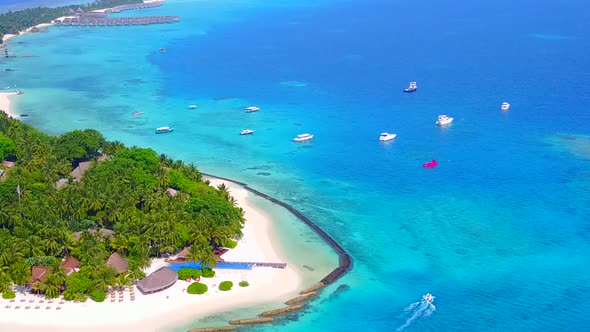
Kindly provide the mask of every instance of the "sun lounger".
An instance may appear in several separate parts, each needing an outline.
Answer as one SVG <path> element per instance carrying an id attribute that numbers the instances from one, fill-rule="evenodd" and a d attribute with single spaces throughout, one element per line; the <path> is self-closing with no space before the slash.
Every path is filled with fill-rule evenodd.
<path id="1" fill-rule="evenodd" d="M 51 309 L 51 306 L 48 306 L 44 309 Z"/>

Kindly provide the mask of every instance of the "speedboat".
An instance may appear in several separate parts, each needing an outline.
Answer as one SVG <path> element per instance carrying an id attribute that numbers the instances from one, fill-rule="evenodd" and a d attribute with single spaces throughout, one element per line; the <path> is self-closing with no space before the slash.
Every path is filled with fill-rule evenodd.
<path id="1" fill-rule="evenodd" d="M 189 104 L 188 109 L 195 109 L 198 107 L 195 105 L 190 105 Z"/>
<path id="2" fill-rule="evenodd" d="M 413 92 L 417 90 L 417 83 L 415 82 L 410 82 L 409 86 L 403 90 L 405 91 L 403 92 Z"/>
<path id="3" fill-rule="evenodd" d="M 143 114 L 143 112 L 141 111 L 136 111 L 132 112 L 133 117 L 134 116 L 137 116 Z"/>
<path id="4" fill-rule="evenodd" d="M 293 141 L 298 142 L 302 142 L 311 140 L 314 136 L 313 135 L 308 133 L 303 133 L 305 134 L 300 134 L 296 136 L 293 140 Z"/>
<path id="5" fill-rule="evenodd" d="M 430 162 L 424 163 L 423 166 L 425 168 L 433 168 L 437 166 L 438 164 L 436 160 L 434 159 Z"/>
<path id="6" fill-rule="evenodd" d="M 160 127 L 155 130 L 156 134 L 167 133 L 172 132 L 173 130 L 173 128 L 166 126 L 162 127 Z"/>
<path id="7" fill-rule="evenodd" d="M 260 108 L 256 106 L 249 106 L 251 107 L 247 107 L 246 110 L 247 113 L 254 112 L 260 111 L 259 110 Z"/>
<path id="8" fill-rule="evenodd" d="M 501 109 L 504 111 L 505 111 L 509 110 L 510 106 L 511 105 L 507 102 L 503 102 L 501 105 Z"/>
<path id="9" fill-rule="evenodd" d="M 165 53 L 166 52 L 166 48 L 160 48 L 159 52 L 161 53 Z"/>
<path id="10" fill-rule="evenodd" d="M 450 124 L 452 121 L 453 123 L 454 118 L 446 115 L 439 115 L 436 122 L 434 123 L 439 126 Z"/>
<path id="11" fill-rule="evenodd" d="M 381 141 L 387 141 L 395 139 L 397 135 L 393 133 L 389 133 L 385 132 L 380 134 L 379 139 Z"/>
<path id="12" fill-rule="evenodd" d="M 428 293 L 426 294 L 422 297 L 423 301 L 428 302 L 426 303 L 431 303 L 433 302 L 435 298 L 431 293 Z"/>
<path id="13" fill-rule="evenodd" d="M 249 135 L 254 133 L 254 131 L 249 129 L 244 129 L 246 130 L 242 130 L 240 133 L 240 135 Z"/>

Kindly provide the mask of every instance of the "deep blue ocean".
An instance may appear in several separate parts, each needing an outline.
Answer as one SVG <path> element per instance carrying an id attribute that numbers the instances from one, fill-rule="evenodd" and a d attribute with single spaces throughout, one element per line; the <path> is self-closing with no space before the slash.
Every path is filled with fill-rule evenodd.
<path id="1" fill-rule="evenodd" d="M 409 331 L 590 331 L 590 20 L 590 3 L 586 0 L 559 1 L 539 0 L 504 1 L 290 0 L 269 1 L 205 0 L 172 0 L 160 8 L 118 15 L 181 15 L 181 23 L 163 26 L 108 28 L 51 28 L 47 34 L 29 34 L 11 41 L 10 52 L 37 56 L 0 61 L 0 69 L 15 69 L 0 73 L 0 86 L 15 85 L 26 93 L 15 102 L 23 120 L 51 134 L 89 126 L 103 131 L 107 138 L 154 148 L 197 165 L 206 172 L 239 180 L 295 206 L 324 228 L 351 254 L 355 267 L 295 319 L 275 325 L 252 328 L 256 331 L 394 331 L 402 327 Z M 436 310 L 427 318 L 422 305 L 403 311 L 428 292 L 434 294 Z M 455 121 L 444 129 L 433 124 L 440 113 L 455 117 Z M 316 135 L 309 144 L 297 144 L 290 140 L 304 131 Z M 396 140 L 382 144 L 377 138 L 382 131 L 397 133 Z M 172 134 L 154 135 L 154 128 L 169 125 L 176 129 Z M 407 95 L 401 91 L 412 81 L 418 81 L 418 91 Z M 439 167 L 425 170 L 421 164 L 437 158 Z M 244 107 L 258 105 L 261 112 L 245 114 Z M 256 130 L 252 136 L 238 136 L 240 129 Z M 508 112 L 499 110 L 504 100 L 512 105 Z M 144 111 L 142 118 L 130 116 L 136 110 Z"/>

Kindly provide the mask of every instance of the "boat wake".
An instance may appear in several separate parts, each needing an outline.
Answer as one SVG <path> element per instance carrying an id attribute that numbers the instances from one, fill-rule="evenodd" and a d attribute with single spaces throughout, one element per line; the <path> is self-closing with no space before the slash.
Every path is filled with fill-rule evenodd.
<path id="1" fill-rule="evenodd" d="M 404 318 L 406 319 L 405 323 L 396 329 L 396 332 L 401 332 L 407 327 L 411 325 L 416 320 L 430 316 L 437 308 L 432 304 L 434 297 L 429 293 L 422 297 L 421 301 L 413 303 L 406 308 L 400 318 Z"/>

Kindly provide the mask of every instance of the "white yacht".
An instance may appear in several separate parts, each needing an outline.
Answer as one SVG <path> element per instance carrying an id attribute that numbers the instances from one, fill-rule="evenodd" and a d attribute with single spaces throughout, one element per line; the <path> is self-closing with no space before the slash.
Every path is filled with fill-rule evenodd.
<path id="1" fill-rule="evenodd" d="M 188 109 L 195 109 L 198 107 L 195 105 L 190 105 L 189 104 Z"/>
<path id="2" fill-rule="evenodd" d="M 415 82 L 410 82 L 409 86 L 403 90 L 405 91 L 403 92 L 407 92 L 407 93 L 416 91 L 417 89 L 417 83 Z"/>
<path id="3" fill-rule="evenodd" d="M 174 131 L 173 130 L 173 128 L 166 126 L 162 127 L 160 127 L 155 130 L 156 134 L 166 133 Z"/>
<path id="4" fill-rule="evenodd" d="M 431 303 L 433 302 L 435 298 L 431 293 L 428 293 L 426 294 L 422 297 L 423 301 L 428 302 L 426 303 Z"/>
<path id="5" fill-rule="evenodd" d="M 254 133 L 254 131 L 249 129 L 244 129 L 246 130 L 242 130 L 240 133 L 240 135 L 249 135 Z"/>
<path id="6" fill-rule="evenodd" d="M 511 105 L 507 102 L 503 102 L 501 105 L 501 109 L 504 111 L 505 111 L 509 110 L 510 106 Z"/>
<path id="7" fill-rule="evenodd" d="M 308 133 L 304 133 L 304 134 L 297 135 L 293 140 L 293 141 L 298 142 L 302 142 L 311 140 L 314 136 L 313 135 Z"/>
<path id="8" fill-rule="evenodd" d="M 384 132 L 380 134 L 379 139 L 381 141 L 389 141 L 395 139 L 397 135 L 393 133 L 390 133 Z"/>
<path id="9" fill-rule="evenodd" d="M 436 122 L 434 123 L 439 126 L 450 124 L 452 121 L 453 123 L 454 118 L 446 115 L 439 115 Z"/>
<path id="10" fill-rule="evenodd" d="M 247 113 L 254 112 L 256 112 L 260 110 L 260 108 L 256 106 L 249 106 L 251 107 L 247 107 L 246 110 Z"/>

